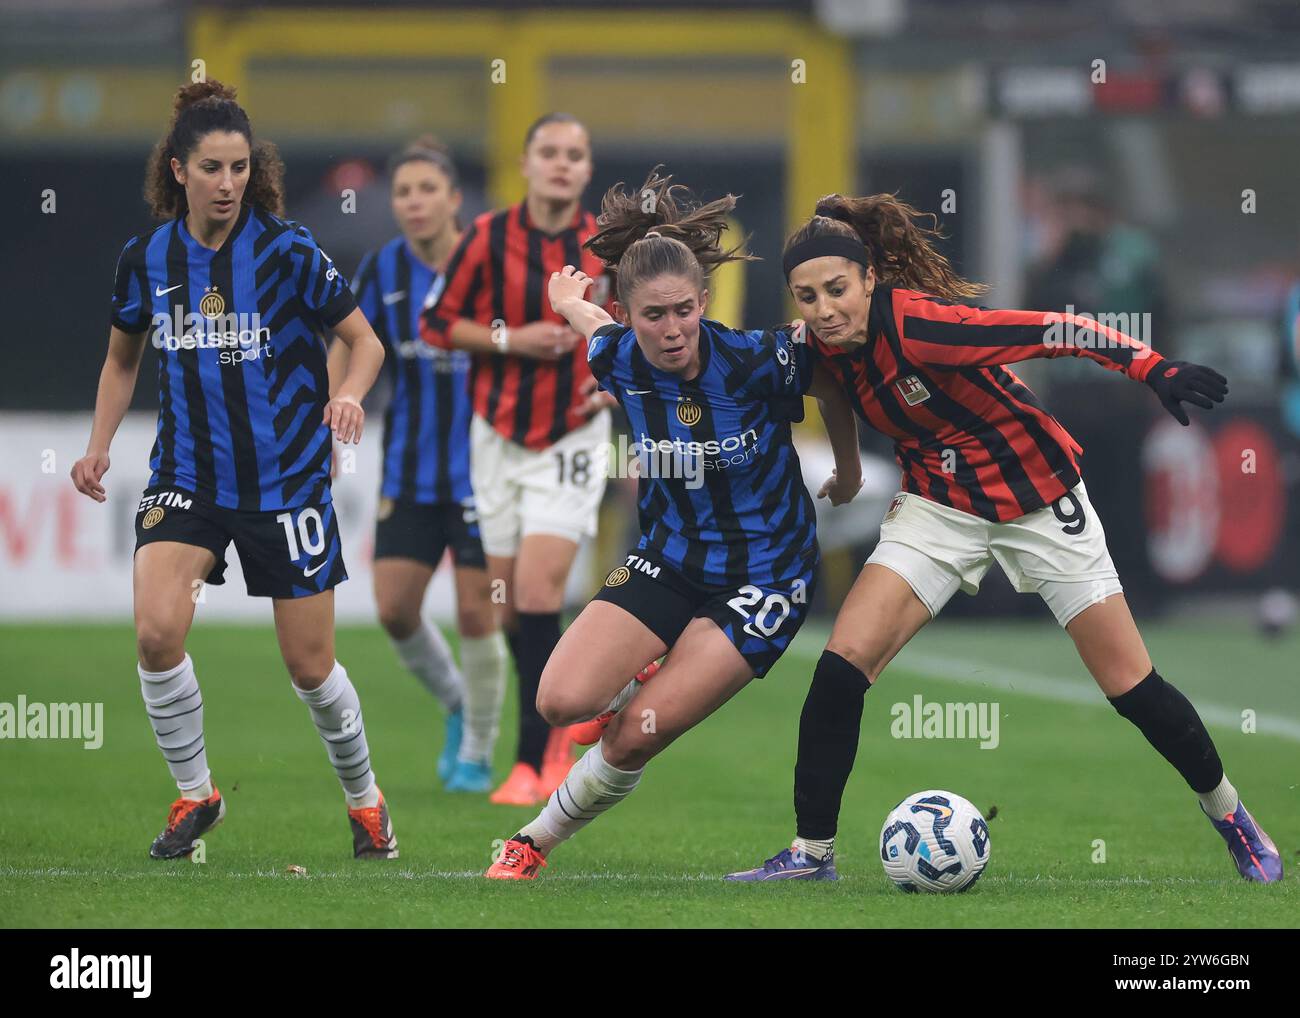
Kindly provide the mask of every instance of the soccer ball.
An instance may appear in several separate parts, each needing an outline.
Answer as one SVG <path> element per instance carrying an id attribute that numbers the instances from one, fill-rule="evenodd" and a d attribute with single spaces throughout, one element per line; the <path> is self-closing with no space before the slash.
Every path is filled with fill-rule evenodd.
<path id="1" fill-rule="evenodd" d="M 975 884 L 990 859 L 990 842 L 987 824 L 978 810 L 967 800 L 948 791 L 928 790 L 913 794 L 898 804 L 886 818 L 880 837 L 880 853 L 885 872 L 898 887 L 907 892 L 921 891 L 943 893 L 965 891 Z"/>

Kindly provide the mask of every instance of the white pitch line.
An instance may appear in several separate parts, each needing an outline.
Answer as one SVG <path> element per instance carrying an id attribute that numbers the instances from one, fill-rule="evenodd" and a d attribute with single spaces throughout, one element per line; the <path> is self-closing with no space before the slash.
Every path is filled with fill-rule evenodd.
<path id="1" fill-rule="evenodd" d="M 936 678 L 963 684 L 1007 691 L 1049 701 L 1113 709 L 1095 684 L 1071 678 L 1032 673 L 977 659 L 961 659 L 904 648 L 890 666 L 931 675 Z M 1300 742 L 1300 720 L 1269 712 L 1256 712 L 1256 734 Z M 1242 719 L 1240 710 L 1190 697 L 1206 725 L 1240 731 Z M 821 652 L 800 649 L 794 652 L 811 660 Z"/>
<path id="2" fill-rule="evenodd" d="M 981 884 L 1003 883 L 1017 887 L 1040 885 L 1160 886 L 1211 885 L 1240 886 L 1239 879 L 1208 879 L 1169 876 L 1157 878 L 1132 877 L 1098 878 L 1063 877 L 1039 874 L 1027 875 L 1000 873 L 981 877 Z M 121 880 L 142 879 L 175 879 L 183 870 L 177 869 L 156 872 L 121 872 L 108 869 L 80 869 L 67 867 L 27 868 L 0 866 L 0 877 L 35 877 L 45 879 L 53 877 L 88 878 Z M 699 874 L 653 875 L 606 872 L 602 873 L 548 873 L 543 879 L 543 883 L 596 881 L 654 883 L 725 883 L 717 873 Z M 214 871 L 211 879 L 255 880 L 262 879 L 310 880 L 333 879 L 356 881 L 356 872 L 321 872 L 299 877 L 274 869 L 250 872 Z M 425 880 L 482 880 L 482 870 L 417 872 L 408 870 L 384 875 L 388 879 Z M 876 882 L 875 878 L 868 878 L 858 875 L 841 875 L 839 883 Z"/>

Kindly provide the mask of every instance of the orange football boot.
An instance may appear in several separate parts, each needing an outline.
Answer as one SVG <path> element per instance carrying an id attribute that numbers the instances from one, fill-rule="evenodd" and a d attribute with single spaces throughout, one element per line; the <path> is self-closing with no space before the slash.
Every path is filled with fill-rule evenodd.
<path id="1" fill-rule="evenodd" d="M 540 868 L 547 866 L 545 858 L 531 843 L 511 838 L 506 843 L 498 860 L 492 864 L 486 872 L 485 877 L 490 879 L 529 880 L 535 879 Z"/>
<path id="2" fill-rule="evenodd" d="M 382 791 L 376 789 L 379 801 L 375 807 L 348 808 L 348 815 L 354 839 L 354 857 L 360 859 L 394 859 L 399 857 L 397 843 L 388 809 Z"/>
<path id="3" fill-rule="evenodd" d="M 541 777 L 536 769 L 527 763 L 516 762 L 506 780 L 489 796 L 489 801 L 495 804 L 518 805 L 525 806 L 538 804 L 546 799 L 547 795 L 542 794 L 540 787 Z"/>

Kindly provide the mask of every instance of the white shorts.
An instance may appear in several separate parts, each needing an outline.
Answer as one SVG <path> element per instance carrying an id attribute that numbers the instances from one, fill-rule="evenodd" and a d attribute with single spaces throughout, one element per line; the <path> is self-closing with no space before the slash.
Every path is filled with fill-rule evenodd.
<path id="1" fill-rule="evenodd" d="M 1084 609 L 1123 591 L 1107 548 L 1103 530 L 1081 480 L 1074 489 L 1049 506 L 1000 524 L 908 493 L 897 493 L 882 522 L 879 543 L 867 561 L 890 568 L 906 580 L 934 618 L 958 589 L 973 595 L 995 559 L 1019 593 L 1039 593 L 1063 628 Z"/>
<path id="2" fill-rule="evenodd" d="M 566 538 L 576 543 L 595 535 L 599 508 L 606 485 L 610 447 L 610 413 L 604 410 L 544 450 L 530 450 L 502 436 L 477 414 L 472 418 L 470 434 L 471 476 L 483 547 L 486 555 L 508 557 L 516 555 L 522 537 L 532 534 L 547 534 Z"/>

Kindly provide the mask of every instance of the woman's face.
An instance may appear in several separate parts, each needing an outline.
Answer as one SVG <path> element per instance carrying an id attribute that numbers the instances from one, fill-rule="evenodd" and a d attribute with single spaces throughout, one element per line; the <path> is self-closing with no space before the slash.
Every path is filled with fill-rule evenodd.
<path id="1" fill-rule="evenodd" d="M 212 131 L 202 137 L 183 165 L 173 157 L 171 167 L 176 180 L 184 187 L 189 210 L 207 220 L 218 223 L 229 222 L 238 216 L 243 195 L 249 181 L 251 156 L 248 140 L 240 132 Z"/>
<path id="2" fill-rule="evenodd" d="M 628 321 L 635 333 L 642 352 L 650 363 L 660 370 L 690 378 L 699 371 L 699 323 L 707 304 L 708 290 L 700 290 L 691 278 L 675 275 L 662 275 L 639 284 L 631 296 L 627 310 Z"/>
<path id="3" fill-rule="evenodd" d="M 530 196 L 558 203 L 575 202 L 579 200 L 592 176 L 592 160 L 589 140 L 584 126 L 571 122 L 550 122 L 539 128 L 529 143 L 522 159 L 522 172 L 527 181 Z"/>
<path id="4" fill-rule="evenodd" d="M 461 191 L 452 188 L 447 174 L 439 167 L 424 159 L 413 159 L 398 166 L 393 178 L 391 200 L 393 214 L 403 234 L 412 241 L 426 241 L 439 236 L 452 224 L 461 204 Z"/>
<path id="5" fill-rule="evenodd" d="M 876 283 L 875 270 L 869 266 L 864 274 L 861 266 L 847 258 L 836 256 L 824 256 L 803 262 L 794 268 L 789 277 L 788 283 L 802 317 L 824 342 L 832 346 L 851 345 L 865 341 L 871 296 Z"/>

